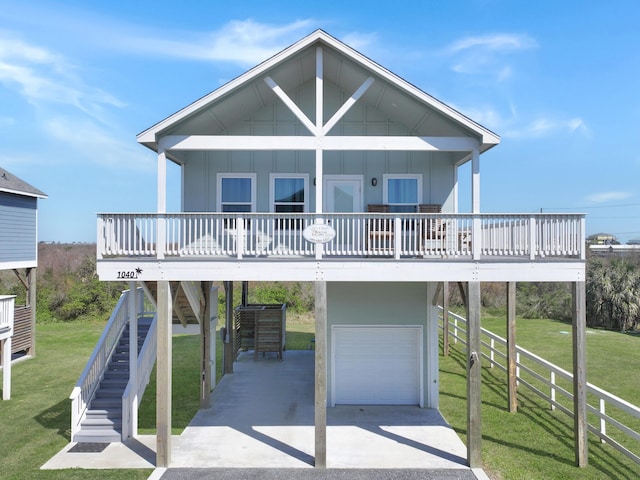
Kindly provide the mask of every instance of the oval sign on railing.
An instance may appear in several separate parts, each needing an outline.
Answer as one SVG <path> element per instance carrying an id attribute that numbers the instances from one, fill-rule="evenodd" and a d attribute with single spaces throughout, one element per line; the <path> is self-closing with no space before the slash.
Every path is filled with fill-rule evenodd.
<path id="1" fill-rule="evenodd" d="M 336 232 L 333 227 L 327 224 L 313 224 L 306 227 L 303 231 L 303 237 L 309 242 L 318 244 L 321 243 L 326 243 L 332 240 L 336 236 Z"/>

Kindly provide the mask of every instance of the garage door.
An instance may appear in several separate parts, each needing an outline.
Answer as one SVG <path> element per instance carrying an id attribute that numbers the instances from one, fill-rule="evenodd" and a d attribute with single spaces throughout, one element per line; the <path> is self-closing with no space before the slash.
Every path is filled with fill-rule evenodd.
<path id="1" fill-rule="evenodd" d="M 395 326 L 333 326 L 332 331 L 332 400 L 332 404 L 420 405 L 421 399 L 422 328 L 418 326 L 399 327 Z"/>

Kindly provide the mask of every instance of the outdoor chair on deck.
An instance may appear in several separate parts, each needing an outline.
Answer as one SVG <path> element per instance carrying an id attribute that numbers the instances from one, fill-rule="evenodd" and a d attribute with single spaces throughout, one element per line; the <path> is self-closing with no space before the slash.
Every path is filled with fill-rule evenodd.
<path id="1" fill-rule="evenodd" d="M 371 252 L 377 252 L 386 250 L 390 250 L 393 246 L 394 234 L 394 223 L 393 219 L 385 216 L 381 218 L 374 217 L 367 220 L 367 250 Z M 383 204 L 368 204 L 368 213 L 390 213 L 389 205 Z"/>
<path id="2" fill-rule="evenodd" d="M 446 225 L 441 218 L 428 218 L 423 221 L 420 233 L 421 237 L 419 243 L 420 248 L 425 252 L 432 253 L 444 251 L 445 247 Z M 418 213 L 441 213 L 443 207 L 439 204 L 420 204 L 418 207 Z"/>

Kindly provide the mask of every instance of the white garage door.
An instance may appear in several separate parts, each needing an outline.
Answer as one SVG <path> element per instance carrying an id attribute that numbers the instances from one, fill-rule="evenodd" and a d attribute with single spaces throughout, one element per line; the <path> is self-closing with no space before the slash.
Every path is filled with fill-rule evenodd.
<path id="1" fill-rule="evenodd" d="M 332 362 L 332 404 L 417 405 L 421 404 L 422 327 L 418 326 L 399 327 L 395 326 L 333 326 L 332 331 L 333 352 Z"/>

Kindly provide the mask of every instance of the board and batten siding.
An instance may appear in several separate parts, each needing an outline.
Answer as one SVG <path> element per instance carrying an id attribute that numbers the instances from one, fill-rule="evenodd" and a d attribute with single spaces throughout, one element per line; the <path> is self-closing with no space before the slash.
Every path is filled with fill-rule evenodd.
<path id="1" fill-rule="evenodd" d="M 333 394 L 331 390 L 331 372 L 334 367 L 331 349 L 333 343 L 332 332 L 334 326 L 408 326 L 422 326 L 422 377 L 423 393 L 422 404 L 428 408 L 438 408 L 438 350 L 437 309 L 430 303 L 436 284 L 424 282 L 389 283 L 383 282 L 328 282 L 327 287 L 328 347 L 327 365 L 328 375 L 327 390 L 329 400 Z"/>
<path id="2" fill-rule="evenodd" d="M 309 211 L 315 211 L 313 179 L 315 175 L 315 151 L 195 151 L 184 153 L 186 160 L 183 167 L 183 211 L 191 212 L 216 211 L 217 173 L 247 173 L 256 174 L 257 187 L 256 211 L 269 212 L 269 179 L 271 173 L 296 173 L 307 174 L 310 180 Z M 444 152 L 362 151 L 324 151 L 324 175 L 364 175 L 364 203 L 383 203 L 382 174 L 421 174 L 423 178 L 423 197 L 419 203 L 438 203 L 443 205 L 443 211 L 454 212 L 455 167 L 452 154 Z M 265 136 L 288 135 L 310 135 L 306 129 L 280 101 L 265 106 L 226 130 L 224 134 Z M 386 117 L 381 111 L 370 105 L 356 103 L 345 116 L 331 131 L 329 135 L 382 135 L 395 136 L 412 134 L 406 127 Z M 313 119 L 315 114 L 309 107 L 315 98 L 315 84 L 310 83 L 291 93 L 297 104 Z M 332 105 L 325 112 L 332 112 L 346 100 L 345 94 L 332 85 L 325 85 L 325 103 Z M 377 186 L 370 185 L 372 177 L 378 179 Z"/>
<path id="3" fill-rule="evenodd" d="M 0 191 L 0 267 L 17 268 L 35 267 L 37 262 L 37 199 L 33 197 L 20 196 Z"/>

